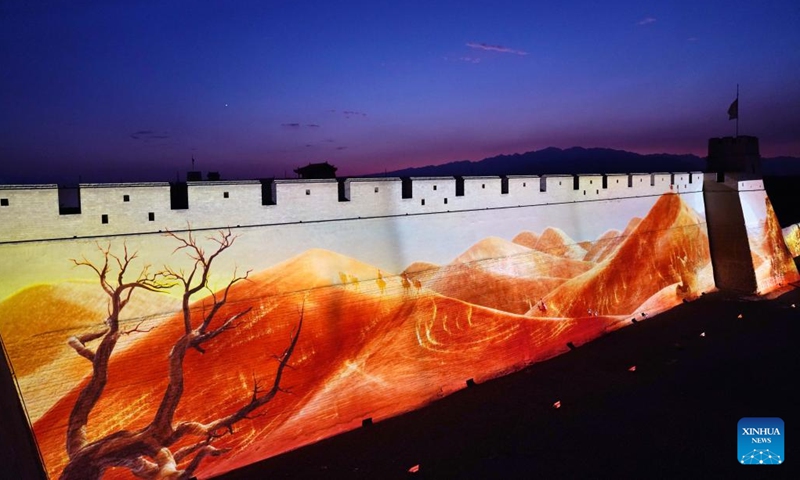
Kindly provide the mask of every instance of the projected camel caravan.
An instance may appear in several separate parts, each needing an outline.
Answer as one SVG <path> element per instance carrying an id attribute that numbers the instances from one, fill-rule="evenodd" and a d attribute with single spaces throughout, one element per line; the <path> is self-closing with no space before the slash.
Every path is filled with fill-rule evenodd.
<path id="1" fill-rule="evenodd" d="M 246 308 L 235 313 L 219 315 L 228 302 L 231 287 L 248 278 L 249 272 L 237 277 L 236 272 L 220 294 L 211 291 L 211 308 L 207 311 L 199 311 L 190 305 L 194 297 L 208 289 L 208 281 L 214 259 L 234 244 L 235 238 L 228 229 L 209 239 L 217 246 L 211 253 L 206 252 L 191 231 L 184 236 L 169 233 L 179 244 L 175 251 L 185 251 L 193 263 L 188 271 L 169 268 L 150 274 L 148 266 L 144 266 L 135 280 L 129 280 L 130 268 L 138 256 L 123 246 L 121 255 L 115 254 L 110 246 L 103 248 L 98 245 L 101 255 L 100 263 L 85 259 L 73 260 L 76 266 L 86 267 L 94 271 L 104 292 L 108 295 L 109 313 L 103 330 L 69 338 L 68 345 L 92 364 L 92 373 L 87 383 L 82 386 L 69 417 L 66 446 L 69 460 L 61 475 L 62 479 L 100 478 L 109 467 L 124 467 L 139 478 L 191 478 L 205 457 L 223 455 L 228 449 L 217 449 L 213 442 L 226 434 L 233 434 L 235 425 L 255 413 L 274 398 L 281 390 L 281 377 L 297 344 L 303 320 L 302 310 L 296 329 L 283 353 L 275 357 L 278 363 L 270 388 L 264 389 L 254 375 L 251 396 L 234 411 L 204 423 L 190 420 L 176 420 L 176 411 L 184 393 L 184 359 L 190 348 L 203 353 L 213 339 L 236 329 L 237 323 L 250 313 L 251 308 Z M 121 325 L 121 315 L 135 291 L 163 292 L 174 287 L 181 288 L 183 333 L 173 345 L 169 353 L 168 383 L 155 415 L 145 427 L 137 430 L 119 430 L 91 441 L 87 433 L 89 418 L 103 394 L 108 381 L 109 363 L 120 335 L 144 333 L 138 326 L 126 330 Z M 99 340 L 99 345 L 93 350 L 89 344 Z"/>

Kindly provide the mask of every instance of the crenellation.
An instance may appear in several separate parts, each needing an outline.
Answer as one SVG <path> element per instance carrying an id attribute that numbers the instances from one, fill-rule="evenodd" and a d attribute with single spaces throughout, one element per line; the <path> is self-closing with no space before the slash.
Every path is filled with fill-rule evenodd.
<path id="1" fill-rule="evenodd" d="M 294 223 L 451 212 L 590 201 L 604 201 L 628 197 L 658 195 L 671 191 L 679 193 L 701 192 L 709 177 L 699 172 L 527 176 L 523 175 L 461 177 L 357 178 L 313 180 L 281 179 L 242 181 L 205 181 L 184 183 L 188 207 L 175 208 L 171 196 L 176 185 L 165 182 L 96 184 L 79 184 L 79 208 L 71 215 L 59 214 L 59 189 L 57 185 L 0 185 L 0 199 L 7 199 L 0 208 L 0 219 L 5 227 L 0 234 L 0 242 L 160 232 L 188 228 L 201 229 Z M 763 190 L 763 181 L 740 175 L 724 177 L 729 187 L 744 190 Z"/>

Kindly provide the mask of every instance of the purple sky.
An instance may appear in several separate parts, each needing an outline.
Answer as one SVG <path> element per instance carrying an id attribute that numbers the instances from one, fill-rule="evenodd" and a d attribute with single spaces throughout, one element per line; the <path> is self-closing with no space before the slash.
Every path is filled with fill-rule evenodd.
<path id="1" fill-rule="evenodd" d="M 190 169 L 193 155 L 198 170 L 219 170 L 225 178 L 280 177 L 309 162 L 331 161 L 343 176 L 541 149 L 550 146 L 610 147 L 640 152 L 705 153 L 707 137 L 733 135 L 735 124 L 725 115 L 740 83 L 740 133 L 761 137 L 762 156 L 800 155 L 800 1 L 646 2 L 454 2 L 308 2 L 304 1 L 218 2 L 157 2 L 141 1 L 61 2 L 0 1 L 0 183 L 70 181 L 170 180 Z"/>

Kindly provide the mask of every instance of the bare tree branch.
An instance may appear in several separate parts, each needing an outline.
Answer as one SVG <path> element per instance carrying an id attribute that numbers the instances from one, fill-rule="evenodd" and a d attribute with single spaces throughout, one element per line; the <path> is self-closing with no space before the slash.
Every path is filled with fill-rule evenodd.
<path id="1" fill-rule="evenodd" d="M 299 313 L 300 317 L 296 329 L 290 334 L 289 344 L 277 359 L 278 365 L 270 390 L 263 390 L 254 374 L 252 394 L 248 402 L 231 414 L 207 423 L 186 420 L 174 424 L 174 417 L 184 390 L 184 358 L 191 347 L 205 353 L 204 346 L 219 335 L 236 327 L 236 322 L 250 313 L 252 307 L 231 313 L 220 323 L 214 322 L 226 306 L 236 283 L 248 280 L 250 270 L 241 276 L 235 271 L 224 289 L 214 292 L 208 287 L 209 277 L 214 260 L 234 243 L 237 237 L 227 228 L 208 238 L 216 247 L 207 253 L 190 229 L 184 237 L 168 231 L 166 235 L 179 242 L 174 252 L 183 251 L 192 262 L 191 268 L 186 270 L 167 267 L 152 275 L 148 266 L 143 266 L 134 282 L 124 280 L 138 255 L 123 245 L 121 255 L 113 253 L 110 246 L 97 246 L 102 255 L 101 262 L 95 263 L 85 258 L 72 261 L 75 265 L 89 267 L 97 276 L 101 286 L 109 297 L 106 327 L 103 331 L 71 337 L 68 343 L 77 353 L 92 362 L 92 375 L 79 394 L 70 416 L 67 431 L 67 451 L 69 462 L 62 473 L 62 480 L 98 478 L 110 467 L 123 467 L 139 478 L 191 478 L 205 457 L 222 455 L 229 450 L 213 447 L 212 442 L 233 432 L 234 425 L 244 419 L 252 419 L 264 414 L 255 411 L 288 389 L 281 388 L 281 379 L 298 342 L 304 318 L 305 300 Z M 182 288 L 182 314 L 184 333 L 173 345 L 169 355 L 168 382 L 157 411 L 150 423 L 139 431 L 120 430 L 92 442 L 87 441 L 88 419 L 103 393 L 107 381 L 109 361 L 120 335 L 150 331 L 141 329 L 144 319 L 131 329 L 120 329 L 120 315 L 131 299 L 135 290 L 162 292 L 176 285 Z M 192 306 L 193 296 L 208 289 L 212 302 L 210 309 L 198 310 Z M 186 436 L 198 437 L 199 441 L 172 452 L 170 447 Z M 101 342 L 94 351 L 86 345 L 98 338 Z"/>

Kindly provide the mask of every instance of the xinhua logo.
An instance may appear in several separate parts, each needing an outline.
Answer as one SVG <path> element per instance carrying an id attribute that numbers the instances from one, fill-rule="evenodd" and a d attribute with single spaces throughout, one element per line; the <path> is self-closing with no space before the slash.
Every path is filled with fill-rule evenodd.
<path id="1" fill-rule="evenodd" d="M 782 419 L 775 417 L 746 417 L 739 420 L 738 425 L 738 460 L 740 464 L 749 465 L 778 465 L 784 463 L 784 423 Z"/>

